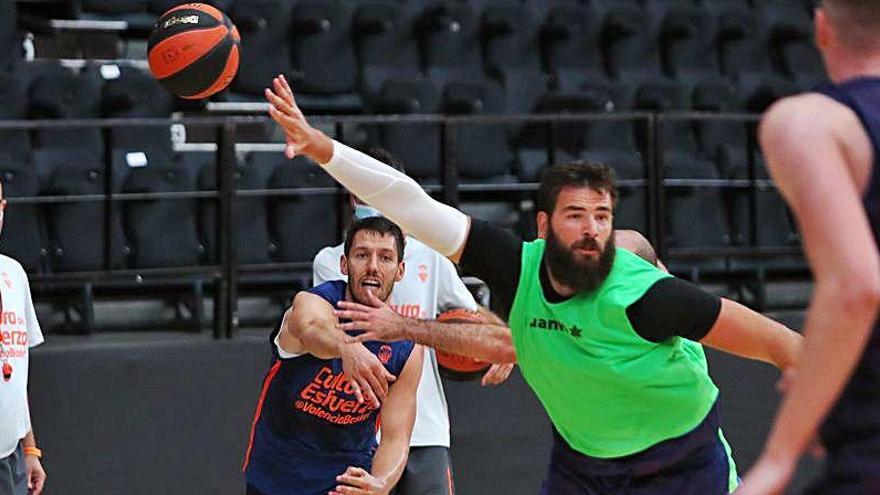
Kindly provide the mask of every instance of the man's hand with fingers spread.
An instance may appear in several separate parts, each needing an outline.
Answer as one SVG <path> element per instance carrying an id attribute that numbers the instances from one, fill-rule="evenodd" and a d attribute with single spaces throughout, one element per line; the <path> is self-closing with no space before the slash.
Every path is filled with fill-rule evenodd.
<path id="1" fill-rule="evenodd" d="M 298 155 L 303 155 L 319 163 L 327 163 L 333 157 L 333 141 L 322 132 L 314 128 L 310 125 L 297 105 L 292 91 L 284 76 L 277 76 L 272 83 L 272 88 L 265 88 L 265 95 L 270 105 L 269 114 L 284 130 L 287 145 L 285 149 L 286 156 L 291 159 Z"/>
<path id="2" fill-rule="evenodd" d="M 374 340 L 389 342 L 406 339 L 407 319 L 401 316 L 374 295 L 368 291 L 370 306 L 348 301 L 340 301 L 338 307 L 343 309 L 336 310 L 335 314 L 340 320 L 345 319 L 351 320 L 350 322 L 338 325 L 340 329 L 347 331 L 352 330 L 361 330 L 363 333 L 351 339 L 354 342 L 362 342 Z"/>
<path id="3" fill-rule="evenodd" d="M 328 492 L 328 495 L 385 495 L 390 491 L 390 487 L 387 487 L 385 481 L 375 477 L 363 469 L 355 467 L 350 467 L 342 474 L 337 476 L 336 480 L 338 484 L 335 490 Z"/>
<path id="4" fill-rule="evenodd" d="M 367 403 L 375 408 L 379 407 L 386 397 L 391 383 L 395 381 L 396 377 L 388 372 L 380 360 L 360 343 L 348 343 L 341 346 L 341 356 L 344 372 L 352 385 L 356 397 L 359 403 Z"/>

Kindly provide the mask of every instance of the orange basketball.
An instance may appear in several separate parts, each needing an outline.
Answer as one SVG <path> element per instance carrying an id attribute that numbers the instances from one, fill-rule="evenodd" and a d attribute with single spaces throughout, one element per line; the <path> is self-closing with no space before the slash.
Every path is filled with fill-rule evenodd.
<path id="1" fill-rule="evenodd" d="M 191 99 L 206 98 L 226 88 L 236 75 L 239 65 L 239 51 L 240 37 L 237 29 L 223 12 L 212 6 L 200 3 L 186 3 L 170 9 L 159 18 L 148 42 L 148 61 L 151 72 L 170 92 L 182 98 Z"/>
<path id="2" fill-rule="evenodd" d="M 468 357 L 445 352 L 438 349 L 436 355 L 441 375 L 445 378 L 457 381 L 465 381 L 479 378 L 491 365 L 485 362 Z M 437 316 L 436 321 L 447 323 L 484 323 L 485 319 L 479 312 L 467 310 L 462 308 L 457 308 L 443 313 Z"/>

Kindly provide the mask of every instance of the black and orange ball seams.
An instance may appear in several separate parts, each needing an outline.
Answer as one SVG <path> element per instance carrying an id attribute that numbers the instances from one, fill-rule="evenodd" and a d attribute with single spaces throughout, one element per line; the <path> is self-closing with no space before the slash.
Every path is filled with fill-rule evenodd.
<path id="1" fill-rule="evenodd" d="M 178 6 L 168 11 L 159 18 L 148 42 L 148 60 L 151 72 L 164 87 L 177 96 L 189 99 L 205 98 L 226 88 L 237 73 L 239 62 L 239 48 L 240 38 L 237 30 L 226 15 L 214 7 L 198 3 L 190 3 Z"/>
<path id="2" fill-rule="evenodd" d="M 439 349 L 435 351 L 439 370 L 444 378 L 455 381 L 465 381 L 474 380 L 482 376 L 491 365 L 485 362 L 459 355 L 446 352 Z M 485 323 L 484 317 L 479 313 L 460 308 L 441 313 L 437 318 L 437 322 L 450 323 Z"/>

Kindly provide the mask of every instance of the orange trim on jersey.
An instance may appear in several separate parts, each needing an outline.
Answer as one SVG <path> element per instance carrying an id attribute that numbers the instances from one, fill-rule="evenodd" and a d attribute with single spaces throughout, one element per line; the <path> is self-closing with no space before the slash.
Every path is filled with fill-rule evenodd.
<path id="1" fill-rule="evenodd" d="M 254 440 L 256 426 L 260 417 L 269 386 L 279 370 L 282 363 L 279 359 L 271 368 L 264 381 L 256 408 L 255 414 L 252 423 L 250 435 L 245 457 L 244 463 L 242 467 L 242 473 L 246 470 L 249 462 Z"/>

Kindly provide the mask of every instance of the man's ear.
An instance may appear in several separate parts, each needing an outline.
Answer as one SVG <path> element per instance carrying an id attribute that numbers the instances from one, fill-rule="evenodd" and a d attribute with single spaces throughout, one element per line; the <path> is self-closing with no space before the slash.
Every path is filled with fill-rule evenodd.
<path id="1" fill-rule="evenodd" d="M 347 276 L 348 274 L 347 259 L 345 255 L 344 254 L 340 256 L 340 270 L 343 275 Z"/>
<path id="2" fill-rule="evenodd" d="M 398 266 L 398 269 L 397 274 L 395 278 L 395 282 L 400 282 L 405 274 L 405 262 L 401 261 Z"/>
<path id="3" fill-rule="evenodd" d="M 545 212 L 539 211 L 536 216 L 537 230 L 537 234 L 538 238 L 542 239 L 546 239 L 549 223 L 549 215 Z"/>

